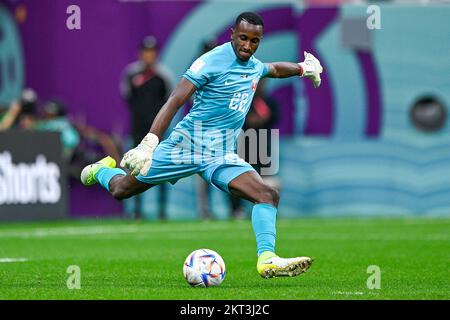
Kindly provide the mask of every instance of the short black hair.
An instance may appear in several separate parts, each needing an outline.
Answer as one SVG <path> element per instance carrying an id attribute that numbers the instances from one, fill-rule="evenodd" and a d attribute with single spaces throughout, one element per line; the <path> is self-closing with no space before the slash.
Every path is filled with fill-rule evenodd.
<path id="1" fill-rule="evenodd" d="M 236 28 L 240 23 L 241 21 L 245 21 L 251 24 L 255 25 L 259 25 L 263 27 L 264 27 L 264 23 L 262 18 L 259 14 L 252 12 L 242 12 L 236 19 L 235 24 Z"/>

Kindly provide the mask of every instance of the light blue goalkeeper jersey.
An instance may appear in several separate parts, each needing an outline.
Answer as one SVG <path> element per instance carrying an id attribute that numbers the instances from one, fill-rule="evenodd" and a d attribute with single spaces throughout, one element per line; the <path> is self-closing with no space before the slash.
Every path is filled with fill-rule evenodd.
<path id="1" fill-rule="evenodd" d="M 199 146 L 208 154 L 213 153 L 217 155 L 236 151 L 237 137 L 244 123 L 246 115 L 249 109 L 259 80 L 268 74 L 268 66 L 253 56 L 247 61 L 238 60 L 230 41 L 204 54 L 193 63 L 183 76 L 195 85 L 197 89 L 194 95 L 193 106 L 188 114 L 177 124 L 172 134 L 172 138 L 178 139 L 182 136 L 186 139 L 186 135 L 190 135 L 191 143 L 195 146 Z"/>

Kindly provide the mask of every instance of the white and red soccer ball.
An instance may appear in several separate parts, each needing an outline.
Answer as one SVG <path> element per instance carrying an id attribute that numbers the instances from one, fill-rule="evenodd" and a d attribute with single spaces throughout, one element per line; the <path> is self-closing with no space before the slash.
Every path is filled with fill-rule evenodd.
<path id="1" fill-rule="evenodd" d="M 186 259 L 183 266 L 183 274 L 186 280 L 191 286 L 198 287 L 202 287 L 219 286 L 224 280 L 226 273 L 225 263 L 220 255 L 215 251 L 208 249 L 198 249 L 189 254 Z"/>

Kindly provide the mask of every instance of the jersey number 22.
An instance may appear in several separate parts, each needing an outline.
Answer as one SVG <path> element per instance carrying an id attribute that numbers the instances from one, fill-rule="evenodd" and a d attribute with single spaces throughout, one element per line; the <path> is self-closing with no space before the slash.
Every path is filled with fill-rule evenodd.
<path id="1" fill-rule="evenodd" d="M 230 101 L 229 108 L 233 110 L 237 110 L 241 112 L 245 112 L 245 106 L 247 105 L 248 101 L 249 94 L 247 93 L 236 92 Z"/>

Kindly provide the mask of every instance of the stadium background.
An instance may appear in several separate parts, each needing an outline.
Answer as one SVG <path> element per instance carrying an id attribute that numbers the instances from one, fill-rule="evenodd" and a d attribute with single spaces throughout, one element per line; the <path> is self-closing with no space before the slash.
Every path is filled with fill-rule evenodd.
<path id="1" fill-rule="evenodd" d="M 450 7 L 444 4 L 397 1 L 374 1 L 355 4 L 350 2 L 337 5 L 311 6 L 308 2 L 276 1 L 154 1 L 79 0 L 75 1 L 58 0 L 24 1 L 3 1 L 0 7 L 0 52 L 1 70 L 0 105 L 7 103 L 25 87 L 32 87 L 44 99 L 57 96 L 66 102 L 71 118 L 85 118 L 87 123 L 107 132 L 125 137 L 129 134 L 128 110 L 119 94 L 119 78 L 124 66 L 135 59 L 137 44 L 145 35 L 154 34 L 161 45 L 161 60 L 178 79 L 196 57 L 202 40 L 215 36 L 222 42 L 228 40 L 229 29 L 237 13 L 247 10 L 258 11 L 266 21 L 265 36 L 256 56 L 263 61 L 300 61 L 304 49 L 313 52 L 322 61 L 325 70 L 321 90 L 314 90 L 307 82 L 296 78 L 269 81 L 269 93 L 280 102 L 283 110 L 279 124 L 281 135 L 280 160 L 281 200 L 279 213 L 280 217 L 356 215 L 402 216 L 407 215 L 450 215 L 450 140 L 448 119 L 439 131 L 431 133 L 418 130 L 410 120 L 410 109 L 419 98 L 430 95 L 439 99 L 446 109 L 450 104 L 450 65 L 448 61 L 450 49 L 448 21 Z M 85 188 L 78 184 L 71 184 L 69 191 L 69 212 L 71 217 L 119 216 L 132 210 L 131 203 L 125 202 L 124 207 L 99 188 Z M 180 181 L 169 189 L 167 211 L 170 219 L 198 219 L 195 191 L 195 177 Z M 371 3 L 381 7 L 381 30 L 366 29 L 367 8 Z M 81 30 L 66 29 L 67 7 L 76 3 L 81 9 Z M 223 194 L 213 191 L 214 211 L 219 218 L 227 217 L 228 205 Z M 144 196 L 146 218 L 155 219 L 156 196 L 150 191 Z M 18 6 L 26 7 L 27 15 L 24 21 L 15 20 Z M 5 66 L 15 65 L 13 76 Z"/>

